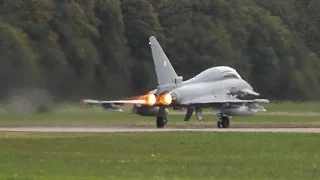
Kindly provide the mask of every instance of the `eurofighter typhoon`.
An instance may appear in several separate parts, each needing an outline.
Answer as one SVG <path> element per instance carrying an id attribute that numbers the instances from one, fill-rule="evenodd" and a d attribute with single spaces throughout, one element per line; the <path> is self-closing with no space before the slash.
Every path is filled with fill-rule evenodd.
<path id="1" fill-rule="evenodd" d="M 257 105 L 260 103 L 269 103 L 268 99 L 239 99 L 246 95 L 259 96 L 259 93 L 255 92 L 249 83 L 240 76 L 235 69 L 227 66 L 220 66 L 212 67 L 203 71 L 192 78 L 184 81 L 182 76 L 178 76 L 156 38 L 152 35 L 149 39 L 149 43 L 151 47 L 152 55 L 158 82 L 157 88 L 144 95 L 138 96 L 134 99 L 126 100 L 120 100 L 102 101 L 86 99 L 81 102 L 88 104 L 101 104 L 105 109 L 110 110 L 121 111 L 120 105 L 127 104 L 133 104 L 132 112 L 142 116 L 151 116 L 156 117 L 156 128 L 162 128 L 167 124 L 169 111 L 168 108 L 175 110 L 186 108 L 187 110 L 184 121 L 188 121 L 191 117 L 194 111 L 199 121 L 203 119 L 202 108 L 211 108 L 217 116 L 217 128 L 229 128 L 229 117 L 236 116 L 249 116 L 262 111 L 266 111 L 264 107 Z"/>

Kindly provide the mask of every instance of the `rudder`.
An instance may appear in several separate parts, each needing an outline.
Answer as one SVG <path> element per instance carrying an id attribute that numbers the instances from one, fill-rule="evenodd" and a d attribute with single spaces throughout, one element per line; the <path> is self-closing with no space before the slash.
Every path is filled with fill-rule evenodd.
<path id="1" fill-rule="evenodd" d="M 153 36 L 152 35 L 149 39 L 149 43 L 151 47 L 153 59 L 159 86 L 172 83 L 177 83 L 175 82 L 178 78 L 178 76 L 171 64 L 169 60 L 163 50 L 156 38 Z"/>

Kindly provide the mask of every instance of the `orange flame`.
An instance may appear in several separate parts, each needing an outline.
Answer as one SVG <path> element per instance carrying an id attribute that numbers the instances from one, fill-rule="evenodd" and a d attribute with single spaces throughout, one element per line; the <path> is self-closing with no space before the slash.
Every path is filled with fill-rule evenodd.
<path id="1" fill-rule="evenodd" d="M 144 100 L 145 100 L 145 104 L 152 106 L 153 105 L 157 102 L 157 99 L 155 95 L 153 94 L 147 94 L 139 96 L 138 96 L 133 99 Z"/>
<path id="2" fill-rule="evenodd" d="M 166 93 L 166 94 L 161 95 L 159 98 L 159 103 L 163 104 L 164 105 L 170 105 L 172 102 L 172 96 L 171 95 Z"/>
<path id="3" fill-rule="evenodd" d="M 150 105 L 154 105 L 157 101 L 156 96 L 153 94 L 148 94 L 145 100 L 146 100 L 146 104 Z"/>
<path id="4" fill-rule="evenodd" d="M 144 100 L 146 105 L 150 105 L 151 106 L 156 104 L 169 105 L 172 103 L 172 99 L 173 100 L 171 95 L 166 93 L 161 95 L 157 97 L 156 95 L 152 93 L 147 93 L 149 94 L 145 94 L 140 96 L 133 97 L 130 99 Z"/>

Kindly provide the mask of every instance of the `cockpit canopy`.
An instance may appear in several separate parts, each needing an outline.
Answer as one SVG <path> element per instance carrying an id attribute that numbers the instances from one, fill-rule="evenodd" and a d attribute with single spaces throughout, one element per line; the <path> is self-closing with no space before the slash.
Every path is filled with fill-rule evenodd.
<path id="1" fill-rule="evenodd" d="M 190 79 L 184 82 L 184 84 L 194 83 L 196 82 L 200 82 L 217 81 L 227 79 L 242 79 L 240 75 L 238 74 L 236 70 L 230 67 L 224 66 L 216 66 L 218 67 L 213 67 L 206 70 L 200 73 L 193 78 Z"/>
<path id="2" fill-rule="evenodd" d="M 238 79 L 242 79 L 240 75 L 238 74 L 236 70 L 230 67 L 224 66 L 219 66 L 215 68 L 218 70 L 219 70 L 224 78 L 231 78 Z"/>

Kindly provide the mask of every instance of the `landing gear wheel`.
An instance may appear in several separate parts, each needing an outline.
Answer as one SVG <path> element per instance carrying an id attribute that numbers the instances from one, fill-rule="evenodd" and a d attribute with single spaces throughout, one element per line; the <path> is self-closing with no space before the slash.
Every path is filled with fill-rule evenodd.
<path id="1" fill-rule="evenodd" d="M 165 126 L 168 122 L 169 121 L 165 119 L 163 121 Z"/>
<path id="2" fill-rule="evenodd" d="M 157 117 L 156 122 L 156 123 L 157 128 L 165 128 L 163 127 L 167 124 L 167 120 L 164 120 L 163 117 Z"/>
<path id="3" fill-rule="evenodd" d="M 223 119 L 222 120 L 221 124 L 223 128 L 229 128 L 230 120 L 229 122 L 229 117 L 225 116 L 221 118 Z"/>
<path id="4" fill-rule="evenodd" d="M 160 107 L 156 120 L 156 124 L 157 128 L 164 128 L 164 127 L 167 123 L 168 122 L 167 117 L 168 112 L 166 110 L 164 107 Z"/>
<path id="5" fill-rule="evenodd" d="M 217 127 L 220 128 L 229 128 L 230 120 L 229 122 L 229 117 L 225 116 L 222 116 L 222 118 L 221 116 L 217 122 Z"/>

